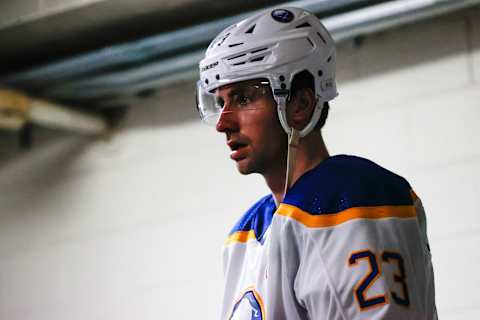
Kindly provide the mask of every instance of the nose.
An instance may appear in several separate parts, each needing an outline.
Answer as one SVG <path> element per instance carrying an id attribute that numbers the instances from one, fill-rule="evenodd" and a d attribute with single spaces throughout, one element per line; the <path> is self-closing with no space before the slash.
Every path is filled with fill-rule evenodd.
<path id="1" fill-rule="evenodd" d="M 226 110 L 223 110 L 216 124 L 216 130 L 221 133 L 224 133 L 228 131 L 234 131 L 238 130 L 238 122 L 236 121 L 235 112 L 230 111 Z"/>

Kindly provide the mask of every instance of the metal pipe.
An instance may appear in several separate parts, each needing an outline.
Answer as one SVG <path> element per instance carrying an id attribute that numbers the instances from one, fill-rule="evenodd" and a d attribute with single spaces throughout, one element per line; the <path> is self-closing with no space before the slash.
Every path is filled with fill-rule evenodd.
<path id="1" fill-rule="evenodd" d="M 104 119 L 97 115 L 88 114 L 74 110 L 65 106 L 56 104 L 45 100 L 36 99 L 32 99 L 31 104 L 31 108 L 29 114 L 29 121 L 46 127 L 71 131 L 78 133 L 85 134 L 100 135 L 107 132 L 108 127 Z"/>
<path id="2" fill-rule="evenodd" d="M 198 62 L 204 55 L 204 49 L 189 53 L 180 56 L 144 65 L 133 70 L 129 70 L 110 73 L 106 75 L 84 80 L 77 81 L 53 88 L 47 91 L 48 96 L 54 96 L 58 98 L 68 98 L 85 99 L 106 96 L 117 95 L 120 87 L 123 94 L 131 94 L 147 88 L 157 87 L 162 82 L 164 86 L 172 81 L 177 82 L 175 79 L 182 80 L 187 80 L 184 76 L 185 71 L 192 76 L 188 79 L 192 79 L 198 74 L 195 67 Z M 134 92 L 131 87 L 136 87 Z M 169 81 L 164 78 L 168 77 Z"/>
<path id="3" fill-rule="evenodd" d="M 374 6 L 364 9 L 338 15 L 324 20 L 325 25 L 331 31 L 336 42 L 340 42 L 357 36 L 384 30 L 428 18 L 480 4 L 480 0 L 398 0 Z"/>
<path id="4" fill-rule="evenodd" d="M 102 134 L 106 132 L 108 128 L 106 121 L 98 115 L 93 115 L 85 113 L 41 99 L 32 98 L 18 91 L 6 89 L 0 89 L 0 129 L 17 130 L 24 126 L 28 122 L 30 122 L 51 128 L 67 130 L 85 134 Z"/>
<path id="5" fill-rule="evenodd" d="M 139 63 L 176 52 L 201 46 L 207 43 L 222 30 L 228 26 L 262 10 L 258 10 L 221 19 L 150 37 L 131 43 L 113 46 L 90 53 L 84 54 L 56 63 L 51 64 L 28 71 L 15 74 L 0 81 L 9 85 L 14 86 L 21 82 L 38 81 L 47 84 L 53 82 L 75 78 L 105 68 L 111 68 L 123 64 L 132 64 Z M 334 10 L 354 4 L 365 4 L 373 0 L 303 0 L 284 3 L 285 6 L 301 7 L 316 13 Z"/>
<path id="6" fill-rule="evenodd" d="M 431 17 L 448 12 L 479 4 L 480 0 L 396 0 L 328 18 L 322 20 L 336 41 L 340 42 L 358 36 L 402 25 L 420 19 Z M 177 81 L 176 73 L 182 74 L 180 78 L 184 79 L 186 74 L 193 74 L 202 55 L 203 49 L 172 58 L 142 66 L 132 70 L 111 73 L 93 78 L 88 78 L 81 81 L 69 83 L 46 92 L 50 95 L 62 97 L 77 98 L 92 98 L 110 95 L 119 95 L 130 94 L 133 86 L 139 90 L 151 88 L 153 84 L 165 86 Z"/>
<path id="7" fill-rule="evenodd" d="M 29 108 L 29 99 L 25 96 L 15 91 L 11 90 L 4 89 L 0 89 L 0 128 L 10 130 L 18 130 L 22 128 L 26 122 L 28 112 Z"/>

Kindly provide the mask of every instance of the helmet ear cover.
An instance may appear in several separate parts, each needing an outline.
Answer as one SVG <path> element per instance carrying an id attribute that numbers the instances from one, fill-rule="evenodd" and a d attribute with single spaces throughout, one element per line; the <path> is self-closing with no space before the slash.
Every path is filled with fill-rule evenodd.
<path id="1" fill-rule="evenodd" d="M 315 93 L 315 89 L 314 78 L 308 70 L 304 70 L 294 76 L 293 78 L 289 95 L 287 99 L 287 104 L 289 104 L 292 100 L 297 98 L 304 99 L 304 97 L 297 97 L 300 92 L 304 92 L 304 90 L 310 90 L 314 97 L 316 97 Z M 320 115 L 319 120 L 313 130 L 321 130 L 325 123 L 328 116 L 329 106 L 328 102 L 324 102 L 321 111 Z M 289 111 L 287 106 L 287 108 L 287 114 Z M 306 101 L 302 103 L 308 103 Z M 304 95 L 304 93 L 301 94 Z"/>

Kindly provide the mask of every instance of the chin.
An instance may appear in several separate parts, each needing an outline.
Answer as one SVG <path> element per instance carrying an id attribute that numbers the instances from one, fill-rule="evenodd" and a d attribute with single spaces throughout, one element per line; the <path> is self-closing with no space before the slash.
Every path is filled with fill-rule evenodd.
<path id="1" fill-rule="evenodd" d="M 241 160 L 236 162 L 237 168 L 238 171 L 243 175 L 247 175 L 252 173 L 256 173 L 256 171 L 251 164 L 247 159 L 243 159 Z"/>
<path id="2" fill-rule="evenodd" d="M 240 174 L 245 175 L 247 175 L 253 173 L 253 171 L 248 169 L 249 168 L 246 168 L 237 164 L 237 168 Z"/>

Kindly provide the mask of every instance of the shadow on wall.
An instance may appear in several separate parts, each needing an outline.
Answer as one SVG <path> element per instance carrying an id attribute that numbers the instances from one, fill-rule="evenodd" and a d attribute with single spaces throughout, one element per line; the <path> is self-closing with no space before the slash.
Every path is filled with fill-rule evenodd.
<path id="1" fill-rule="evenodd" d="M 45 204 L 50 205 L 58 200 L 58 188 L 66 188 L 68 182 L 74 180 L 83 175 L 81 167 L 76 160 L 80 158 L 93 141 L 84 137 L 59 136 L 42 142 L 41 147 L 35 148 L 33 152 L 25 151 L 16 153 L 12 153 L 16 158 L 0 159 L 0 202 L 4 204 L 0 210 L 0 216 L 16 215 L 21 214 L 24 218 L 28 215 L 32 217 L 37 215 L 36 208 L 41 208 Z M 69 211 L 52 211 L 51 214 L 66 215 Z"/>
<path id="2" fill-rule="evenodd" d="M 16 132 L 12 132 L 2 133 L 0 143 L 0 170 L 10 166 L 14 166 L 25 161 L 22 160 L 30 157 L 34 157 L 40 160 L 27 163 L 35 163 L 35 170 L 31 167 L 19 171 L 29 171 L 50 174 L 55 171 L 57 177 L 61 176 L 62 172 L 75 157 L 81 154 L 86 147 L 98 138 L 87 137 L 75 135 L 70 133 L 66 133 L 62 131 L 52 130 L 33 126 L 31 134 L 32 141 L 30 146 L 22 146 L 20 133 Z M 0 174 L 0 186 L 8 182 L 8 178 Z M 19 177 L 11 177 L 16 179 Z"/>

